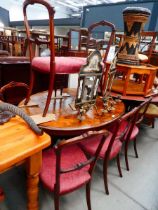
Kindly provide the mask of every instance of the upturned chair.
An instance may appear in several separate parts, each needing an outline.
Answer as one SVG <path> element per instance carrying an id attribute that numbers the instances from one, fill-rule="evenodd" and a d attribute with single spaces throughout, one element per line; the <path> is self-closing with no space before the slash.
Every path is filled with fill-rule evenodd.
<path id="1" fill-rule="evenodd" d="M 108 131 L 109 129 L 110 134 L 104 144 L 99 154 L 99 159 L 103 159 L 103 174 L 105 191 L 107 195 L 109 194 L 108 183 L 107 172 L 108 168 L 108 164 L 109 160 L 116 158 L 117 162 L 117 165 L 120 177 L 122 177 L 122 173 L 120 165 L 120 157 L 119 155 L 122 147 L 122 143 L 117 135 L 119 127 L 120 122 L 121 123 L 120 119 L 115 119 L 108 127 Z M 100 139 L 102 137 L 93 137 L 90 143 L 86 142 L 81 143 L 81 146 L 82 148 L 87 154 L 94 155 Z"/>
<path id="2" fill-rule="evenodd" d="M 101 83 L 100 84 L 100 91 L 103 96 L 104 92 L 103 94 L 106 84 L 107 76 L 109 71 L 110 70 L 106 69 L 106 63 L 110 49 L 110 47 L 114 44 L 115 36 L 116 28 L 115 30 L 115 25 L 110 22 L 103 20 L 98 22 L 97 22 L 89 26 L 88 30 L 87 47 L 87 52 L 92 51 L 95 49 L 101 50 L 100 51 L 102 55 L 102 59 L 104 66 L 104 70 Z M 100 38 L 97 37 L 101 37 L 101 34 L 97 34 L 97 30 L 99 29 L 102 28 L 102 36 L 104 36 L 104 37 L 100 39 Z M 106 32 L 108 32 L 108 37 L 105 37 L 105 31 Z M 98 38 L 95 38 L 96 37 Z"/>
<path id="3" fill-rule="evenodd" d="M 78 73 L 80 69 L 80 68 L 85 62 L 85 58 L 71 57 L 55 57 L 54 28 L 54 15 L 55 11 L 53 6 L 46 0 L 25 0 L 23 4 L 24 23 L 25 25 L 27 37 L 27 41 L 29 49 L 29 53 L 31 65 L 30 85 L 27 97 L 25 101 L 25 104 L 27 104 L 30 98 L 32 91 L 34 83 L 35 77 L 35 73 L 38 72 L 44 74 L 49 74 L 48 95 L 46 100 L 45 107 L 43 112 L 43 116 L 45 116 L 48 110 L 51 100 L 52 92 L 57 88 L 56 83 L 56 75 L 61 75 L 65 74 Z M 47 9 L 49 17 L 49 27 L 50 35 L 48 40 L 42 40 L 38 38 L 33 39 L 31 35 L 29 24 L 27 16 L 27 10 L 29 5 L 33 5 L 34 4 L 42 5 Z M 48 57 L 34 57 L 35 55 L 33 50 L 34 44 L 38 45 L 42 44 L 46 44 L 49 47 L 50 51 L 50 56 Z M 63 87 L 60 82 L 60 87 L 58 87 L 58 89 L 62 89 Z"/>
<path id="4" fill-rule="evenodd" d="M 40 178 L 45 187 L 49 190 L 54 193 L 54 200 L 55 210 L 59 210 L 59 197 L 63 195 L 71 192 L 85 185 L 86 185 L 86 194 L 88 210 L 91 210 L 90 189 L 93 170 L 102 146 L 107 138 L 109 134 L 105 129 L 100 131 L 90 131 L 80 136 L 72 138 L 67 140 L 63 140 L 56 144 L 55 147 L 43 152 L 42 169 L 41 167 Z M 81 148 L 80 149 L 79 143 L 87 141 L 90 145 L 93 138 L 98 138 L 98 144 L 95 151 L 92 156 L 87 157 Z"/>
<path id="5" fill-rule="evenodd" d="M 87 46 L 87 50 L 95 49 L 102 50 L 104 51 L 103 58 L 103 62 L 105 65 L 107 57 L 110 49 L 110 47 L 114 42 L 115 34 L 116 28 L 115 30 L 115 25 L 110 22 L 103 20 L 98 22 L 97 22 L 89 26 L 88 31 Z M 100 27 L 104 28 L 104 33 L 108 31 L 109 32 L 109 36 L 107 38 L 103 37 L 102 39 L 98 38 L 94 38 L 94 36 L 98 37 L 101 35 L 99 34 L 97 35 L 96 29 L 100 28 Z M 105 36 L 105 34 L 102 35 Z"/>
<path id="6" fill-rule="evenodd" d="M 141 32 L 140 46 L 139 50 L 141 51 L 139 52 L 147 56 L 147 58 L 146 63 L 150 63 L 151 56 L 153 51 L 154 51 L 156 44 L 156 38 L 158 34 L 157 32 L 153 31 L 145 31 Z"/>
<path id="7" fill-rule="evenodd" d="M 121 121 L 120 127 L 118 133 L 118 137 L 120 138 L 121 142 L 124 142 L 125 144 L 124 150 L 125 156 L 126 167 L 129 172 L 128 154 L 128 146 L 131 141 L 133 141 L 134 149 L 136 158 L 138 158 L 137 146 L 136 141 L 137 143 L 137 138 L 136 138 L 139 132 L 139 128 L 140 124 L 144 118 L 146 112 L 152 99 L 153 98 L 150 98 L 148 99 L 140 104 L 140 105 L 136 107 L 124 115 L 122 116 Z M 139 111 L 142 110 L 141 112 Z"/>

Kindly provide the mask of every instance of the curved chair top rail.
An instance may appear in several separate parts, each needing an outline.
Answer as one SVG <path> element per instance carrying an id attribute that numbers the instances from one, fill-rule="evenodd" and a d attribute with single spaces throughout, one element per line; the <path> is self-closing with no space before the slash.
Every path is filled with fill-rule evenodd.
<path id="1" fill-rule="evenodd" d="M 49 15 L 49 21 L 50 35 L 50 39 L 49 44 L 51 55 L 50 53 L 51 61 L 53 61 L 55 60 L 55 56 L 54 37 L 54 17 L 55 11 L 53 6 L 46 0 L 25 0 L 23 4 L 24 23 L 26 28 L 26 32 L 28 41 L 30 56 L 30 61 L 32 61 L 33 57 L 32 43 L 33 41 L 31 37 L 30 29 L 28 20 L 27 15 L 27 7 L 30 5 L 36 4 L 40 4 L 44 6 L 47 10 Z M 36 43 L 36 40 L 35 41 Z M 38 41 L 39 43 L 39 40 Z"/>
<path id="2" fill-rule="evenodd" d="M 89 44 L 89 43 L 92 30 L 97 27 L 102 26 L 106 26 L 110 28 L 111 30 L 111 34 L 107 45 L 106 52 L 104 56 L 103 61 L 105 64 L 108 55 L 109 49 L 110 51 L 110 46 L 111 46 L 114 40 L 115 36 L 115 34 L 116 30 L 115 25 L 110 22 L 103 20 L 98 22 L 97 22 L 93 24 L 90 26 L 89 25 L 88 32 L 89 32 L 88 35 L 89 33 L 88 37 L 87 48 Z"/>

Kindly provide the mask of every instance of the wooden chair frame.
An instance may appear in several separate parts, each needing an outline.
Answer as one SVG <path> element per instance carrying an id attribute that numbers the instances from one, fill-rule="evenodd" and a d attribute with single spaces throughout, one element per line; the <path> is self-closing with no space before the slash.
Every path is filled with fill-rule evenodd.
<path id="1" fill-rule="evenodd" d="M 102 130 L 98 131 L 88 131 L 88 132 L 76 137 L 69 139 L 60 141 L 57 145 L 55 145 L 56 163 L 56 179 L 54 189 L 54 200 L 55 210 L 59 210 L 59 198 L 60 196 L 65 194 L 69 192 L 60 192 L 60 185 L 61 175 L 65 173 L 73 172 L 74 171 L 79 170 L 88 165 L 90 165 L 89 171 L 90 177 L 91 177 L 99 154 L 106 139 L 109 134 L 110 133 L 106 130 Z M 72 165 L 72 167 L 68 168 L 62 168 L 61 165 L 61 158 L 63 149 L 68 146 L 76 144 L 79 146 L 79 142 L 80 143 L 87 140 L 90 141 L 91 139 L 89 138 L 93 137 L 97 137 L 95 136 L 101 136 L 101 139 L 97 149 L 94 155 L 88 157 L 87 155 L 87 160 L 83 162 L 77 163 L 76 165 Z M 91 210 L 90 191 L 91 183 L 91 178 L 90 179 L 88 182 L 87 182 L 81 185 L 83 186 L 85 184 L 86 186 L 86 194 L 88 210 Z M 74 189 L 70 191 L 70 192 L 74 191 Z"/>
<path id="2" fill-rule="evenodd" d="M 39 44 L 41 43 L 48 44 L 48 45 L 50 49 L 50 70 L 49 83 L 48 94 L 45 107 L 44 109 L 43 116 L 45 116 L 48 110 L 51 99 L 52 93 L 54 88 L 55 70 L 55 54 L 54 35 L 54 16 L 55 12 L 54 8 L 48 1 L 36 0 L 25 0 L 23 4 L 24 23 L 26 28 L 27 39 L 29 48 L 30 58 L 30 62 L 32 62 L 33 56 L 34 58 L 32 47 L 33 43 Z M 38 39 L 33 40 L 31 37 L 30 29 L 29 24 L 27 17 L 27 8 L 29 5 L 33 5 L 34 4 L 40 4 L 44 6 L 48 11 L 49 17 L 49 24 L 50 36 L 50 40 L 48 41 L 46 41 Z M 27 97 L 25 101 L 25 104 L 27 104 L 30 98 L 32 91 L 34 83 L 35 77 L 35 73 L 33 69 L 31 67 L 30 85 Z"/>

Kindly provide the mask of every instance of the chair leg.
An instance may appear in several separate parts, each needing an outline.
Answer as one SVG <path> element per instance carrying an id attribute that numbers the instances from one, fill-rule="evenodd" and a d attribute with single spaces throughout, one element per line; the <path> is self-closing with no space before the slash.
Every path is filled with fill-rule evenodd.
<path id="1" fill-rule="evenodd" d="M 125 144 L 125 159 L 126 167 L 127 171 L 129 171 L 129 167 L 128 158 L 128 141 L 126 141 Z"/>
<path id="2" fill-rule="evenodd" d="M 51 72 L 50 74 L 49 87 L 48 91 L 48 95 L 46 101 L 45 107 L 43 113 L 43 117 L 45 117 L 48 111 L 49 106 L 51 101 L 52 94 L 54 87 L 54 72 L 51 76 Z"/>
<path id="3" fill-rule="evenodd" d="M 5 197 L 4 198 L 4 193 L 2 188 L 0 186 L 0 201 L 3 201 Z"/>
<path id="4" fill-rule="evenodd" d="M 136 143 L 137 139 L 135 138 L 133 141 L 134 149 L 136 158 L 138 158 L 137 146 Z"/>
<path id="5" fill-rule="evenodd" d="M 55 210 L 59 210 L 59 195 L 56 195 L 54 192 L 54 204 Z"/>
<path id="6" fill-rule="evenodd" d="M 87 202 L 88 210 L 91 210 L 91 205 L 90 192 L 91 182 L 88 182 L 86 186 L 86 198 Z"/>
<path id="7" fill-rule="evenodd" d="M 24 103 L 25 105 L 29 102 L 31 94 L 32 94 L 32 92 L 34 84 L 35 77 L 35 73 L 32 69 L 31 71 L 30 82 L 29 88 L 26 99 Z"/>
<path id="8" fill-rule="evenodd" d="M 107 158 L 104 159 L 103 167 L 103 171 L 104 185 L 106 194 L 109 195 L 108 184 L 107 174 L 108 162 Z"/>
<path id="9" fill-rule="evenodd" d="M 156 127 L 155 126 L 155 118 L 152 118 L 152 128 Z"/>
<path id="10" fill-rule="evenodd" d="M 119 153 L 116 158 L 117 160 L 117 165 L 120 177 L 124 177 L 122 175 L 122 171 L 120 165 L 120 158 Z"/>

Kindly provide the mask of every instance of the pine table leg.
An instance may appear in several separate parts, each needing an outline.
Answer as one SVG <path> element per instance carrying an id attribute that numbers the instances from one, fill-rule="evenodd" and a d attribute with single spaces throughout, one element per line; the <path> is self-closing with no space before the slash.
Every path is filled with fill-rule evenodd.
<path id="1" fill-rule="evenodd" d="M 38 202 L 38 196 L 39 188 L 38 190 L 39 177 L 39 173 L 42 161 L 42 152 L 40 152 L 35 154 L 29 158 L 28 157 L 27 164 L 27 195 L 28 199 L 27 208 L 29 210 L 37 210 L 39 209 Z"/>

